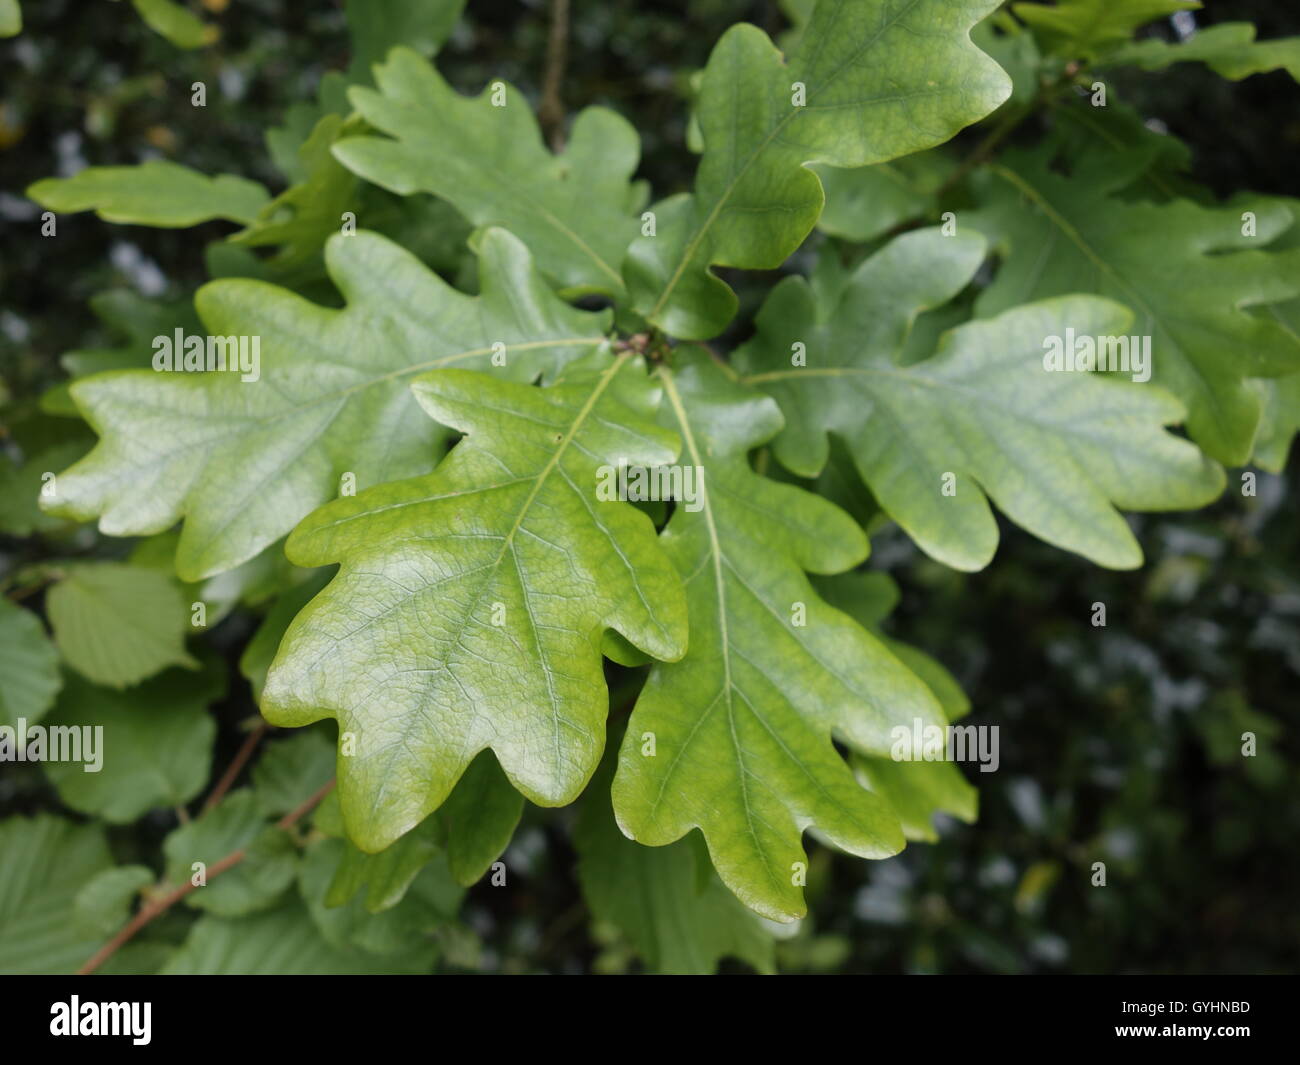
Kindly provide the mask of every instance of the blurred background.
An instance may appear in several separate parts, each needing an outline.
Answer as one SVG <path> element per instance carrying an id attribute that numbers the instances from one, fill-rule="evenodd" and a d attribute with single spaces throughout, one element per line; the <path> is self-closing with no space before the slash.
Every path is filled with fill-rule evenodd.
<path id="1" fill-rule="evenodd" d="M 1284 478 L 1261 473 L 1255 499 L 1230 491 L 1216 507 L 1197 514 L 1134 518 L 1148 561 L 1137 573 L 1110 573 L 1038 542 L 1005 523 L 999 556 L 983 574 L 958 575 L 926 559 L 895 529 L 876 538 L 871 567 L 890 571 L 903 590 L 890 632 L 940 658 L 960 680 L 975 707 L 969 723 L 1001 726 L 1001 770 L 971 774 L 982 802 L 978 824 L 945 823 L 941 840 L 880 863 L 837 858 L 814 847 L 810 920 L 779 948 L 785 970 L 856 972 L 1295 972 L 1300 953 L 1300 462 Z M 268 162 L 262 134 L 313 93 L 322 73 L 348 65 L 349 45 L 340 5 L 279 0 L 203 0 L 222 37 L 213 46 L 185 53 L 150 31 L 127 4 L 98 0 L 47 0 L 24 4 L 25 32 L 0 44 L 0 373 L 14 399 L 33 397 L 60 378 L 59 355 L 114 339 L 87 304 L 93 293 L 124 286 L 150 298 L 180 298 L 206 279 L 202 247 L 231 231 L 222 222 L 186 231 L 108 225 L 89 213 L 61 217 L 58 241 L 32 239 L 38 208 L 21 194 L 30 182 L 81 168 L 167 157 L 208 173 L 240 173 L 280 191 L 285 180 Z M 788 23 L 776 2 L 575 0 L 563 100 L 570 111 L 598 102 L 625 114 L 643 134 L 643 171 L 660 197 L 688 186 L 696 161 L 685 146 L 689 80 L 725 27 L 744 18 L 777 35 Z M 1242 189 L 1300 195 L 1300 87 L 1283 71 L 1232 84 L 1193 63 L 1162 74 L 1127 73 L 1113 80 L 1118 95 L 1192 145 L 1195 178 L 1221 197 Z M 632 963 L 615 938 L 588 925 L 573 872 L 574 855 L 553 814 L 528 813 L 507 861 L 522 874 L 511 892 L 471 891 L 464 943 L 448 952 L 451 965 L 486 970 L 618 971 Z M 544 0 L 476 0 L 437 63 L 458 89 L 474 93 L 501 76 L 538 98 L 549 24 Z M 1300 9 L 1271 0 L 1211 0 L 1197 23 L 1254 20 L 1261 38 L 1300 34 Z M 217 636 L 234 658 L 254 624 L 234 617 Z M 250 713 L 248 690 L 240 684 L 216 711 L 231 723 Z M 734 280 L 749 311 L 771 279 L 745 274 Z M 21 564 L 34 542 L 0 538 L 5 567 Z M 14 799 L 21 810 L 54 806 L 50 795 L 35 789 Z M 189 84 L 209 84 L 207 109 L 190 107 Z M 1258 736 L 1258 757 L 1240 757 L 1244 731 Z M 1107 886 L 1091 886 L 1092 862 L 1107 863 Z M 1107 627 L 1091 626 L 1092 603 L 1107 604 Z"/>

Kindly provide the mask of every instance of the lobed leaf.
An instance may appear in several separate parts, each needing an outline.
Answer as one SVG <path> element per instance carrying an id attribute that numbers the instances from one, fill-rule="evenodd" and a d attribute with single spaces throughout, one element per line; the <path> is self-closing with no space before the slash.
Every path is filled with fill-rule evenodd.
<path id="1" fill-rule="evenodd" d="M 434 371 L 412 385 L 420 404 L 440 422 L 467 434 L 435 472 L 424 477 L 384 484 L 317 510 L 290 537 L 287 554 L 301 566 L 340 562 L 339 575 L 291 624 L 263 690 L 262 711 L 273 724 L 296 726 L 327 717 L 338 719 L 342 754 L 339 765 L 340 800 L 349 836 L 365 851 L 381 850 L 440 806 L 477 753 L 490 746 L 512 784 L 534 803 L 551 806 L 572 802 L 594 770 L 603 746 L 606 693 L 601 666 L 602 634 L 611 627 L 657 658 L 679 658 L 686 648 L 686 616 L 679 581 L 658 545 L 649 518 L 624 502 L 596 499 L 599 465 L 668 463 L 676 456 L 677 438 L 651 421 L 658 395 L 635 360 L 623 353 L 612 361 L 597 354 L 570 366 L 553 386 L 541 390 L 465 370 Z"/>
<path id="2" fill-rule="evenodd" d="M 185 519 L 175 564 L 182 579 L 195 580 L 227 570 L 253 557 L 340 491 L 340 477 L 350 471 L 360 488 L 430 470 L 449 434 L 420 413 L 406 385 L 412 377 L 437 366 L 488 367 L 498 355 L 498 374 L 513 381 L 553 375 L 568 361 L 602 343 L 607 316 L 573 310 L 553 296 L 533 271 L 527 250 L 505 231 L 492 230 L 483 237 L 480 265 L 482 296 L 468 297 L 452 289 L 402 248 L 375 234 L 337 235 L 327 245 L 327 269 L 348 303 L 342 311 L 322 308 L 271 284 L 246 280 L 215 281 L 199 290 L 195 303 L 213 336 L 260 337 L 259 379 L 245 382 L 240 372 L 162 373 L 145 370 L 104 374 L 73 383 L 72 396 L 101 439 L 91 454 L 60 476 L 58 498 L 48 510 L 83 521 L 98 516 L 101 530 L 110 535 L 149 535 Z"/>
<path id="3" fill-rule="evenodd" d="M 1223 472 L 1187 442 L 1162 430 L 1184 418 L 1182 406 L 1162 389 L 1093 373 L 1053 373 L 1043 368 L 1044 339 L 1074 330 L 1080 335 L 1127 335 L 1132 315 L 1114 302 L 1088 296 L 1066 297 L 1015 308 L 992 320 L 967 323 L 945 334 L 933 356 L 905 366 L 895 362 L 919 311 L 948 300 L 968 284 L 984 257 L 985 243 L 977 234 L 944 237 L 938 229 L 902 235 L 855 270 L 832 312 L 819 317 L 812 292 L 802 278 L 788 278 L 774 290 L 758 316 L 758 334 L 735 358 L 745 380 L 776 396 L 789 423 L 773 445 L 778 460 L 801 476 L 817 475 L 829 455 L 828 433 L 843 439 L 880 506 L 931 556 L 959 570 L 978 570 L 990 562 L 999 540 L 990 498 L 1016 523 L 1051 543 L 1112 568 L 1139 566 L 1141 550 L 1117 509 L 1170 509 L 1203 505 L 1223 491 Z M 794 343 L 806 345 L 807 366 L 790 365 Z"/>
<path id="4" fill-rule="evenodd" d="M 705 72 L 698 113 L 705 148 L 692 194 L 672 197 L 655 206 L 656 234 L 638 238 L 629 249 L 623 272 L 636 310 L 668 333 L 683 338 L 704 338 L 718 334 L 735 313 L 738 301 L 728 286 L 709 271 L 711 265 L 761 269 L 777 269 L 810 232 L 823 207 L 820 180 L 804 164 L 818 162 L 837 167 L 862 167 L 937 145 L 996 109 L 1010 93 L 1009 78 L 968 38 L 971 27 L 997 5 L 993 0 L 846 0 L 816 5 L 788 64 L 763 32 L 748 24 L 733 26 L 716 45 Z M 801 85 L 804 101 L 795 101 Z"/>
<path id="5" fill-rule="evenodd" d="M 624 834 L 650 846 L 663 846 L 699 827 L 720 877 L 748 906 L 765 916 L 789 922 L 804 912 L 798 873 L 808 865 L 799 838 L 806 827 L 841 850 L 864 857 L 885 857 L 902 849 L 903 837 L 891 807 L 859 785 L 832 742 L 832 736 L 856 750 L 889 753 L 891 725 L 910 722 L 942 723 L 942 713 L 927 689 L 864 629 L 817 597 L 804 572 L 836 573 L 859 563 L 868 552 L 867 539 L 846 513 L 801 489 L 767 480 L 752 472 L 746 454 L 778 433 L 782 419 L 772 400 L 736 384 L 703 354 L 679 348 L 676 371 L 661 374 L 668 401 L 662 417 L 683 436 L 683 458 L 703 473 L 697 508 L 678 504 L 661 539 L 685 585 L 691 620 L 691 650 L 680 662 L 654 665 L 630 718 L 613 787 L 614 810 Z"/>

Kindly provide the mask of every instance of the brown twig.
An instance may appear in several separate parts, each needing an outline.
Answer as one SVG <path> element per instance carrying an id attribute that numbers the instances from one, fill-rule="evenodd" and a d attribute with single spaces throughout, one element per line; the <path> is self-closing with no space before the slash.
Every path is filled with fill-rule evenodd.
<path id="1" fill-rule="evenodd" d="M 270 726 L 262 720 L 249 734 L 224 773 L 203 805 L 202 813 L 206 813 L 220 801 L 230 788 L 251 757 L 262 738 L 269 732 Z"/>
<path id="2" fill-rule="evenodd" d="M 77 975 L 87 975 L 94 972 L 140 930 L 165 911 L 197 888 L 191 880 L 164 895 L 149 901 L 98 951 L 78 970 Z M 279 828 L 288 829 L 319 804 L 335 785 L 335 780 L 331 780 L 297 808 L 285 815 L 276 823 Z M 246 849 L 239 848 L 208 867 L 206 875 L 209 880 L 240 863 L 247 855 Z"/>
<path id="3" fill-rule="evenodd" d="M 561 86 L 567 61 L 569 13 L 569 0 L 551 0 L 551 18 L 543 85 L 538 117 L 553 151 L 558 152 L 564 148 L 564 108 L 561 96 Z"/>

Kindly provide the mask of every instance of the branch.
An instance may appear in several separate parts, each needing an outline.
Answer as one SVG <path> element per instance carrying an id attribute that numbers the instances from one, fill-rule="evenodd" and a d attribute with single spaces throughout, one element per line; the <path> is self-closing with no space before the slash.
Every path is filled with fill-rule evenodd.
<path id="1" fill-rule="evenodd" d="M 270 726 L 265 721 L 261 721 L 248 735 L 225 772 L 203 805 L 202 813 L 206 813 L 219 802 L 236 780 L 240 772 L 249 760 L 263 737 L 269 732 Z"/>
<path id="2" fill-rule="evenodd" d="M 569 0 L 552 0 L 550 29 L 543 85 L 538 117 L 553 151 L 558 152 L 564 148 L 564 108 L 561 98 L 561 85 L 567 61 L 568 28 L 569 20 Z"/>
<path id="3" fill-rule="evenodd" d="M 197 888 L 191 880 L 160 897 L 145 903 L 132 919 L 77 971 L 77 975 L 87 975 L 94 972 L 146 925 Z M 288 829 L 318 805 L 336 784 L 332 779 L 298 807 L 276 822 L 278 828 Z M 208 868 L 207 877 L 211 879 L 240 863 L 246 856 L 246 849 L 240 848 L 230 853 Z"/>

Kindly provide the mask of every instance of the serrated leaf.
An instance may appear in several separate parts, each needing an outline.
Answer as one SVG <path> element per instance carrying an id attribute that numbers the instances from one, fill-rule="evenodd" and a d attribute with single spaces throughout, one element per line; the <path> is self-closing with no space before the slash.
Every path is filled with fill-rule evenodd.
<path id="1" fill-rule="evenodd" d="M 277 737 L 267 742 L 252 772 L 252 789 L 259 807 L 266 816 L 281 816 L 296 810 L 330 781 L 335 771 L 335 745 L 326 733 L 318 729 L 305 729 L 286 737 Z"/>
<path id="2" fill-rule="evenodd" d="M 196 875 L 195 863 L 202 863 L 205 880 L 211 868 L 238 850 L 247 852 L 242 861 L 219 873 L 185 897 L 186 905 L 222 916 L 238 917 L 274 906 L 293 881 L 297 870 L 297 854 L 292 837 L 285 831 L 268 823 L 252 791 L 245 788 L 231 793 L 197 819 L 174 830 L 164 841 L 163 850 L 166 860 L 166 881 L 173 885 L 188 882 Z"/>
<path id="3" fill-rule="evenodd" d="M 47 724 L 82 730 L 103 728 L 95 762 L 44 762 L 44 770 L 63 802 L 73 809 L 115 824 L 131 823 L 152 809 L 184 805 L 197 796 L 208 780 L 217 723 L 206 707 L 224 693 L 224 675 L 213 670 L 197 675 L 172 670 L 127 691 L 111 691 L 70 674 Z"/>
<path id="4" fill-rule="evenodd" d="M 225 919 L 208 915 L 197 922 L 182 945 L 161 970 L 162 975 L 356 975 L 428 972 L 432 966 L 422 959 L 378 957 L 355 948 L 339 948 L 326 941 L 302 903 L 297 899 L 273 910 L 238 919 Z"/>
<path id="5" fill-rule="evenodd" d="M 524 799 L 513 787 L 490 752 L 484 751 L 476 757 L 438 811 L 447 835 L 447 859 L 452 875 L 459 884 L 469 886 L 477 882 L 507 848 L 522 815 Z"/>
<path id="6" fill-rule="evenodd" d="M 82 928 L 74 919 L 74 902 L 83 885 L 113 864 L 102 829 L 94 825 L 79 826 L 45 813 L 32 819 L 17 817 L 0 822 L 0 961 L 0 971 L 10 976 L 70 973 L 101 945 L 101 937 Z"/>
<path id="7" fill-rule="evenodd" d="M 776 269 L 798 247 L 816 222 L 824 201 L 820 181 L 804 164 L 814 161 L 845 168 L 879 163 L 942 143 L 1001 104 L 1011 89 L 1005 73 L 969 41 L 969 29 L 996 5 L 994 0 L 850 0 L 816 5 L 788 65 L 763 32 L 745 23 L 732 27 L 715 47 L 706 69 L 698 113 L 705 146 L 693 195 L 673 197 L 656 205 L 657 235 L 638 238 L 629 249 L 623 272 L 636 309 L 650 321 L 677 337 L 704 338 L 718 334 L 735 313 L 737 301 L 729 287 L 709 271 L 711 265 L 761 269 Z M 793 97 L 800 84 L 806 95 L 801 105 Z"/>
<path id="8" fill-rule="evenodd" d="M 805 491 L 758 477 L 748 465 L 746 452 L 771 438 L 782 425 L 772 400 L 735 384 L 706 357 L 691 349 L 678 349 L 676 372 L 662 375 L 667 397 L 663 418 L 683 436 L 683 460 L 704 470 L 695 510 L 679 503 L 661 539 L 686 584 L 691 623 L 691 650 L 679 663 L 654 665 L 630 720 L 613 788 L 614 810 L 624 833 L 649 846 L 667 845 L 699 827 L 722 880 L 754 911 L 786 922 L 804 913 L 797 865 L 808 863 L 799 838 L 806 827 L 850 854 L 884 858 L 902 848 L 903 837 L 891 809 L 859 786 L 831 741 L 832 732 L 852 749 L 886 751 L 894 722 L 941 721 L 939 708 L 922 684 L 860 626 L 819 599 L 804 572 L 836 573 L 859 563 L 869 551 L 865 535 L 841 510 Z M 645 754 L 648 734 L 653 737 L 653 755 Z"/>
<path id="9" fill-rule="evenodd" d="M 185 650 L 184 641 L 190 630 L 190 610 L 174 580 L 156 570 L 112 562 L 69 565 L 65 576 L 47 593 L 46 608 L 56 644 L 65 662 L 92 682 L 120 689 L 136 683 L 172 665 L 195 668 L 198 664 Z"/>
<path id="10" fill-rule="evenodd" d="M 59 213 L 92 210 L 106 222 L 184 229 L 217 218 L 250 225 L 270 198 L 262 184 L 231 175 L 209 177 L 187 167 L 164 160 L 150 160 L 136 166 L 87 167 L 69 179 L 46 178 L 27 188 L 26 195 L 42 206 Z"/>
<path id="11" fill-rule="evenodd" d="M 601 667 L 601 636 L 611 627 L 659 658 L 678 658 L 685 649 L 685 612 L 681 589 L 645 515 L 625 503 L 598 501 L 596 471 L 600 464 L 663 464 L 676 457 L 676 437 L 650 421 L 658 396 L 631 355 L 610 360 L 598 353 L 569 367 L 555 384 L 542 390 L 463 370 L 435 370 L 412 385 L 422 407 L 441 422 L 467 434 L 432 475 L 379 486 L 316 511 L 292 534 L 287 553 L 300 566 L 341 562 L 340 574 L 291 624 L 263 691 L 263 713 L 273 724 L 295 726 L 332 716 L 356 749 L 340 763 L 340 799 L 350 837 L 365 851 L 380 850 L 436 810 L 477 753 L 491 746 L 512 784 L 539 806 L 572 802 L 594 770 L 603 745 L 606 693 Z"/>
<path id="12" fill-rule="evenodd" d="M 1295 81 L 1300 81 L 1300 36 L 1256 41 L 1256 27 L 1250 22 L 1226 22 L 1200 29 L 1189 38 L 1177 43 L 1171 43 L 1155 38 L 1132 42 L 1105 55 L 1102 66 L 1134 65 L 1148 71 L 1162 70 L 1176 63 L 1194 61 L 1204 63 L 1222 77 L 1233 81 L 1283 68 Z"/>
<path id="13" fill-rule="evenodd" d="M 737 957 L 762 973 L 774 972 L 774 939 L 759 917 L 748 909 L 726 888 L 709 864 L 708 856 L 692 836 L 662 847 L 646 847 L 624 837 L 616 822 L 608 795 L 614 760 L 609 758 L 584 797 L 572 838 L 578 857 L 577 874 L 591 917 L 618 927 L 650 971 L 668 974 L 712 975 L 722 958 Z"/>
<path id="14" fill-rule="evenodd" d="M 1047 51 L 1070 58 L 1094 58 L 1104 49 L 1129 40 L 1137 29 L 1156 19 L 1167 17 L 1179 11 L 1196 10 L 1202 6 L 1199 0 L 1057 0 L 1055 4 L 1031 3 L 1013 3 L 1011 10 L 1039 34 Z"/>
<path id="15" fill-rule="evenodd" d="M 74 902 L 74 919 L 79 927 L 89 935 L 107 937 L 117 931 L 128 920 L 135 898 L 142 889 L 154 881 L 154 873 L 146 866 L 130 865 L 106 869 L 94 876 L 77 892 Z"/>
<path id="16" fill-rule="evenodd" d="M 1093 373 L 1052 373 L 1043 368 L 1044 339 L 1073 329 L 1079 336 L 1127 335 L 1132 315 L 1114 302 L 1081 295 L 1019 307 L 992 320 L 967 323 L 945 334 L 933 356 L 905 367 L 895 361 L 919 310 L 945 301 L 967 285 L 984 257 L 985 243 L 976 233 L 945 237 L 936 229 L 902 235 L 855 270 L 836 311 L 819 322 L 807 282 L 789 278 L 774 290 L 758 317 L 758 335 L 735 356 L 746 379 L 776 397 L 789 423 L 772 446 L 779 461 L 801 476 L 815 476 L 827 458 L 829 432 L 845 440 L 860 473 L 885 511 L 931 556 L 959 570 L 977 570 L 989 564 L 999 537 L 989 498 L 1014 521 L 1046 541 L 1116 569 L 1140 565 L 1141 550 L 1117 509 L 1160 510 L 1203 505 L 1223 491 L 1224 473 L 1188 443 L 1162 430 L 1184 418 L 1182 406 L 1162 389 Z M 797 341 L 807 345 L 807 366 L 791 366 L 791 346 Z M 954 495 L 943 492 L 948 473 Z"/>
<path id="17" fill-rule="evenodd" d="M 6 597 L 0 596 L 0 726 L 15 727 L 20 717 L 32 725 L 38 722 L 53 704 L 62 682 L 58 666 L 58 655 L 37 615 L 14 604 Z"/>
<path id="18" fill-rule="evenodd" d="M 1273 254 L 1259 249 L 1291 223 L 1290 211 L 1278 201 L 1260 202 L 1257 212 L 1257 238 L 1243 236 L 1242 207 L 1208 208 L 1182 200 L 1159 204 L 1122 201 L 1111 194 L 1134 175 L 1133 168 L 1117 165 L 1115 186 L 1105 180 L 1075 181 L 1051 172 L 1047 153 L 1010 153 L 987 173 L 977 191 L 981 210 L 965 216 L 964 224 L 986 234 L 1006 256 L 995 281 L 977 300 L 977 313 L 987 317 L 1030 300 L 1082 291 L 1121 301 L 1137 314 L 1132 333 L 1152 337 L 1152 380 L 1177 395 L 1188 408 L 1188 433 L 1210 456 L 1228 465 L 1247 460 L 1260 416 L 1258 399 L 1243 378 L 1272 376 L 1300 368 L 1300 341 L 1278 325 L 1249 313 L 1250 306 L 1283 301 L 1300 294 L 1300 251 Z"/>
<path id="19" fill-rule="evenodd" d="M 375 71 L 378 89 L 352 88 L 348 98 L 367 123 L 390 137 L 349 137 L 337 143 L 333 153 L 351 172 L 403 196 L 422 190 L 448 200 L 476 226 L 503 226 L 527 244 L 541 270 L 567 290 L 619 294 L 622 290 L 619 262 L 630 240 L 639 230 L 631 178 L 640 157 L 637 134 L 623 118 L 603 108 L 587 108 L 576 118 L 566 150 L 554 156 L 545 148 L 536 120 L 519 90 L 496 81 L 475 99 L 458 95 L 428 62 L 407 48 L 397 48 Z M 505 105 L 492 103 L 499 84 Z"/>
<path id="20" fill-rule="evenodd" d="M 420 413 L 406 385 L 414 375 L 438 366 L 485 367 L 512 381 L 552 375 L 566 362 L 600 343 L 607 316 L 573 310 L 556 299 L 533 273 L 527 251 L 510 234 L 494 229 L 482 241 L 482 296 L 458 294 L 400 247 L 375 234 L 337 235 L 327 245 L 327 268 L 349 305 L 342 310 L 323 309 L 273 285 L 247 280 L 216 281 L 200 289 L 195 303 L 213 335 L 261 336 L 260 377 L 247 383 L 231 372 L 190 373 L 118 372 L 73 383 L 72 395 L 102 440 L 87 458 L 60 476 L 56 512 L 82 521 L 99 515 L 101 531 L 111 535 L 149 535 L 186 518 L 175 563 L 182 579 L 193 580 L 221 572 L 251 558 L 340 491 L 340 476 L 353 472 L 357 489 L 430 470 L 449 434 Z"/>
<path id="21" fill-rule="evenodd" d="M 455 917 L 463 891 L 453 880 L 441 852 L 429 857 L 403 888 L 398 900 L 376 911 L 368 909 L 361 897 L 341 898 L 334 894 L 335 874 L 351 845 L 344 840 L 324 839 L 309 846 L 300 871 L 300 888 L 313 920 L 326 940 L 337 948 L 359 948 L 374 955 L 421 959 L 431 965 L 437 948 L 429 934 Z"/>
<path id="22" fill-rule="evenodd" d="M 174 45 L 183 49 L 195 49 L 215 42 L 221 36 L 218 27 L 207 24 L 175 0 L 132 0 L 133 6 L 147 25 Z"/>
<path id="23" fill-rule="evenodd" d="M 1300 430 L 1300 373 L 1272 380 L 1259 380 L 1254 383 L 1261 394 L 1263 403 L 1260 431 L 1255 443 L 1252 461 L 1269 472 L 1280 473 L 1285 468 L 1293 439 Z"/>

